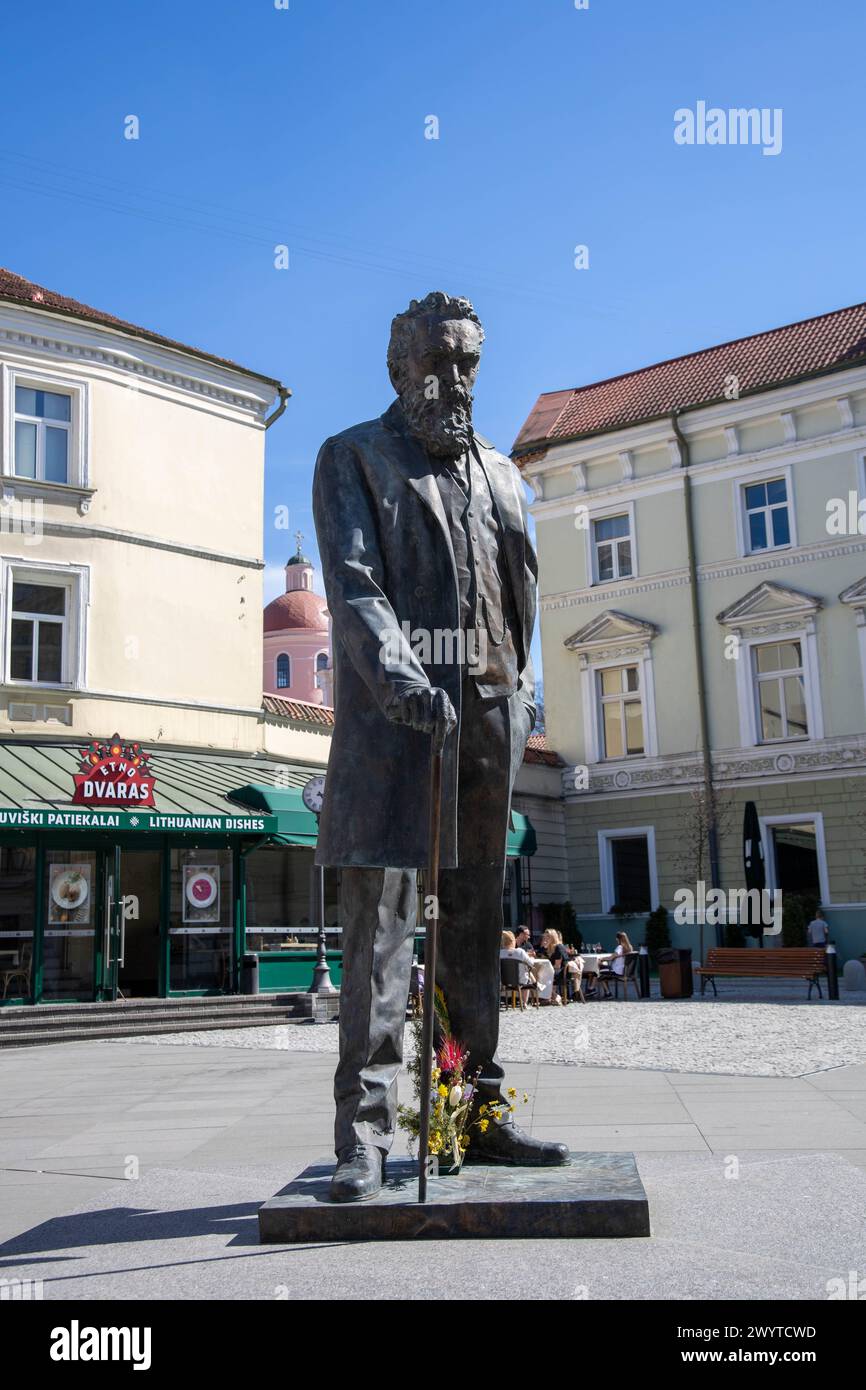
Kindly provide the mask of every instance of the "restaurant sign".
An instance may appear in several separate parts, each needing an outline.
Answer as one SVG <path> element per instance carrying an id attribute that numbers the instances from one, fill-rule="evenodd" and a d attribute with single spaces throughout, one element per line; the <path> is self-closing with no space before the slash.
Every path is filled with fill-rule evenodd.
<path id="1" fill-rule="evenodd" d="M 0 807 L 0 831 L 36 829 L 55 830 L 115 830 L 147 832 L 274 834 L 279 826 L 275 815 L 227 815 L 206 813 L 158 813 L 80 809 L 43 808 L 25 809 Z"/>
<path id="2" fill-rule="evenodd" d="M 83 752 L 80 772 L 74 774 L 75 789 L 71 801 L 74 805 L 155 807 L 153 794 L 154 780 L 148 766 L 148 757 L 137 742 L 124 742 L 116 733 L 109 741 L 94 740 Z"/>

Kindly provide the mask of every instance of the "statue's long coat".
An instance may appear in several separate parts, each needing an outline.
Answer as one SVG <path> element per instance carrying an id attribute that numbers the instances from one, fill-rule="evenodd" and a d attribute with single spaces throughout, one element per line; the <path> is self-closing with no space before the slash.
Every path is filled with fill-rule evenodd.
<path id="1" fill-rule="evenodd" d="M 396 663 L 381 659 L 390 635 L 390 658 L 403 630 L 459 631 L 457 576 L 449 529 L 433 469 L 424 449 L 409 435 L 397 401 L 382 417 L 357 425 L 326 441 L 317 458 L 313 490 L 314 513 L 332 629 L 335 682 L 335 725 L 316 855 L 317 863 L 338 866 L 425 867 L 427 858 L 430 737 L 388 719 L 387 709 L 404 690 L 428 682 L 446 690 L 460 719 L 462 669 L 450 659 L 439 665 L 423 664 L 404 640 Z M 476 434 L 475 439 L 496 510 L 518 619 L 514 636 L 521 671 L 518 696 L 533 712 L 534 679 L 529 652 L 536 612 L 536 557 L 528 534 L 525 496 L 518 472 L 510 461 Z M 457 865 L 458 728 L 447 739 L 443 767 L 442 868 Z M 526 721 L 515 726 L 512 737 L 526 740 Z"/>

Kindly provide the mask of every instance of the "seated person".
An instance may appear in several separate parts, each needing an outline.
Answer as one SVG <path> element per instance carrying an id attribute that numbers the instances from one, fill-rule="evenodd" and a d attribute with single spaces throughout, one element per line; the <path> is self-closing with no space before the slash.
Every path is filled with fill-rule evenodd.
<path id="1" fill-rule="evenodd" d="M 540 944 L 540 949 L 553 966 L 554 976 L 558 989 L 557 1002 L 562 1003 L 568 996 L 568 976 L 576 977 L 576 985 L 579 990 L 582 965 L 580 961 L 570 961 L 567 948 L 563 945 L 561 935 L 557 930 L 550 928 L 543 933 Z M 553 1002 L 553 996 L 546 1001 L 542 995 L 542 1002 Z"/>
<path id="2" fill-rule="evenodd" d="M 515 946 L 519 949 L 523 949 L 531 956 L 535 954 L 531 939 L 531 933 L 529 927 L 525 925 L 520 925 L 515 935 Z"/>
<path id="3" fill-rule="evenodd" d="M 616 937 L 617 944 L 613 955 L 607 964 L 607 971 L 620 977 L 624 977 L 625 969 L 625 959 L 626 955 L 633 952 L 634 948 L 625 932 L 617 932 Z M 608 996 L 610 992 L 602 976 L 602 981 Z"/>
<path id="4" fill-rule="evenodd" d="M 515 934 L 510 931 L 502 931 L 500 958 L 514 959 L 519 962 L 518 977 L 524 1004 L 531 978 L 532 959 L 522 947 L 516 946 Z"/>

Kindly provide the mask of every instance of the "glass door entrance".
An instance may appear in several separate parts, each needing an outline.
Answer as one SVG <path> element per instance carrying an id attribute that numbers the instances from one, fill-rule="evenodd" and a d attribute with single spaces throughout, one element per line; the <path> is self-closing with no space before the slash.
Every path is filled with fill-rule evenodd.
<path id="1" fill-rule="evenodd" d="M 45 849 L 42 999 L 80 1001 L 156 996 L 159 992 L 161 855 L 158 849 L 126 849 L 116 845 L 94 850 Z"/>
<path id="2" fill-rule="evenodd" d="M 160 916 L 160 879 L 161 857 L 159 850 L 125 849 L 121 850 L 120 881 L 122 887 L 116 977 L 117 995 L 126 998 L 155 997 L 159 991 Z"/>
<path id="3" fill-rule="evenodd" d="M 94 996 L 98 923 L 101 929 L 101 884 L 98 872 L 100 855 L 95 851 L 72 849 L 47 849 L 45 853 L 42 994 L 43 1000 L 92 1000 Z"/>

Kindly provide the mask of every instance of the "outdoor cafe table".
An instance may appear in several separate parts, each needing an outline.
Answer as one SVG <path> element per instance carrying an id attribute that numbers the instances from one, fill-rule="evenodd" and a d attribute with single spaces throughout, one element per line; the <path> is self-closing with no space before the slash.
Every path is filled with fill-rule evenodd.
<path id="1" fill-rule="evenodd" d="M 576 958 L 583 962 L 583 975 L 597 975 L 600 971 L 602 965 L 613 958 L 613 953 L 595 953 L 591 954 L 581 954 Z"/>

